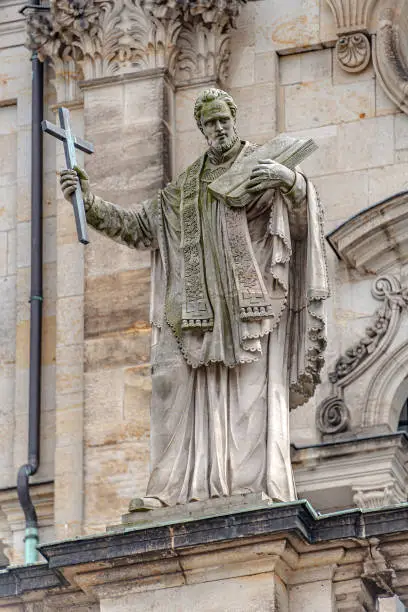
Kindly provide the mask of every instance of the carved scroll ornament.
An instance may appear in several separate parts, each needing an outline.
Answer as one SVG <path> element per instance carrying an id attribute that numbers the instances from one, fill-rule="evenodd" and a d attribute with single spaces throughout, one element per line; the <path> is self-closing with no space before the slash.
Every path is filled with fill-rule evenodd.
<path id="1" fill-rule="evenodd" d="M 321 403 L 316 412 L 316 425 L 320 432 L 324 434 L 337 434 L 345 431 L 349 429 L 350 421 L 350 416 L 349 411 L 343 400 L 338 397 L 334 396 L 328 398 Z"/>
<path id="2" fill-rule="evenodd" d="M 186 71 L 200 78 L 210 76 L 217 79 L 222 71 L 224 78 L 229 55 L 229 34 L 245 0 L 54 0 L 49 12 L 33 12 L 28 18 L 28 37 L 27 46 L 38 53 L 40 59 L 50 58 L 55 65 L 74 63 L 82 70 L 82 78 L 87 79 L 109 76 L 123 72 L 164 67 L 174 76 L 177 67 L 180 74 Z"/>
<path id="3" fill-rule="evenodd" d="M 346 431 L 350 428 L 350 413 L 343 399 L 343 389 L 349 385 L 364 373 L 389 347 L 399 328 L 401 313 L 408 305 L 408 289 L 402 287 L 399 281 L 391 275 L 377 277 L 373 284 L 372 293 L 377 300 L 382 301 L 382 305 L 374 312 L 371 324 L 366 328 L 364 336 L 349 348 L 336 360 L 333 371 L 329 372 L 328 377 L 333 386 L 333 394 L 325 399 L 318 407 L 316 413 L 316 426 L 323 435 L 337 434 Z"/>
<path id="4" fill-rule="evenodd" d="M 330 382 L 342 386 L 348 385 L 370 367 L 380 354 L 387 349 L 396 333 L 398 327 L 401 310 L 408 306 L 408 289 L 402 288 L 398 280 L 390 275 L 377 278 L 373 285 L 372 294 L 377 299 L 383 301 L 382 305 L 376 310 L 371 325 L 366 328 L 365 334 L 357 343 L 352 346 L 336 361 L 334 369 L 329 374 Z"/>

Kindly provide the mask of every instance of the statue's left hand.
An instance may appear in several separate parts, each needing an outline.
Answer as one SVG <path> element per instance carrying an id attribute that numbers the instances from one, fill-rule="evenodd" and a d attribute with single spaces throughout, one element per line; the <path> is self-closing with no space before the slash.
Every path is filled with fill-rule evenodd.
<path id="1" fill-rule="evenodd" d="M 252 171 L 250 179 L 247 185 L 247 190 L 253 193 L 261 192 L 270 189 L 281 188 L 283 192 L 289 191 L 295 183 L 296 177 L 295 172 L 283 165 L 270 159 L 259 160 L 259 164 Z"/>

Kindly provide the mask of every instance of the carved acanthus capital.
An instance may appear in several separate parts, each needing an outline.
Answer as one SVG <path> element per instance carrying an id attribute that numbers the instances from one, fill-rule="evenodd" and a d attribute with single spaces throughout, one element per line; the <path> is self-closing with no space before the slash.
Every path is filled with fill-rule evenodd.
<path id="1" fill-rule="evenodd" d="M 234 26 L 242 6 L 248 0 L 142 0 L 143 5 L 156 17 L 161 18 L 174 18 L 175 13 L 182 15 L 182 19 L 184 23 L 203 23 L 209 25 L 222 23 Z"/>
<path id="2" fill-rule="evenodd" d="M 230 53 L 230 38 L 231 28 L 235 27 L 236 21 L 242 7 L 248 0 L 182 0 L 184 11 L 184 25 L 178 40 L 179 53 L 178 57 L 176 78 L 178 83 L 183 83 L 195 79 L 225 82 L 228 76 Z"/>
<path id="3" fill-rule="evenodd" d="M 197 78 L 225 76 L 229 54 L 228 47 L 230 30 L 245 0 L 53 0 L 49 11 L 32 12 L 28 19 L 28 45 L 31 50 L 38 52 L 40 59 L 50 58 L 54 65 L 74 63 L 79 67 L 85 80 L 139 70 L 165 67 L 173 76 L 177 71 L 183 82 L 191 73 Z"/>
<path id="4" fill-rule="evenodd" d="M 161 19 L 152 15 L 143 0 L 54 0 L 49 13 L 33 13 L 28 19 L 28 44 L 30 48 L 37 51 L 41 59 L 50 58 L 55 65 L 60 61 L 67 63 L 72 61 L 79 66 L 82 72 L 82 78 L 89 79 L 112 75 L 129 70 L 129 66 L 138 69 L 164 67 L 172 70 L 177 34 L 182 22 L 172 19 Z"/>
<path id="5" fill-rule="evenodd" d="M 371 12 L 377 0 L 327 0 L 335 18 L 338 35 L 347 34 L 352 32 L 367 31 Z"/>
<path id="6" fill-rule="evenodd" d="M 392 478 L 387 484 L 368 486 L 353 486 L 353 503 L 358 507 L 364 509 L 368 509 L 393 505 L 405 502 L 407 497 L 400 485 Z"/>

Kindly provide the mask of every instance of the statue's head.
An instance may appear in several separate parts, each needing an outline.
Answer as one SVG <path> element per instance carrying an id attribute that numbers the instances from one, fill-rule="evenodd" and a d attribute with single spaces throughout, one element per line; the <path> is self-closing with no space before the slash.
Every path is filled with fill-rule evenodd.
<path id="1" fill-rule="evenodd" d="M 198 97 L 195 103 L 194 112 L 195 119 L 199 128 L 204 135 L 210 147 L 219 152 L 224 152 L 229 150 L 238 139 L 236 128 L 236 117 L 237 107 L 232 97 L 227 93 L 219 89 L 212 88 L 203 91 Z"/>

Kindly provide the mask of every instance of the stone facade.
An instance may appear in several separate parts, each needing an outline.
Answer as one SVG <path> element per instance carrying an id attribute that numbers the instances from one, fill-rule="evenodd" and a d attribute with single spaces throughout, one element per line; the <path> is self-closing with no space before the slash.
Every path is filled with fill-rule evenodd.
<path id="1" fill-rule="evenodd" d="M 318 510 L 381 506 L 407 501 L 406 440 L 397 430 L 399 415 L 408 393 L 406 364 L 408 355 L 407 278 L 408 122 L 406 101 L 408 8 L 403 0 L 292 0 L 285 2 L 270 0 L 179 3 L 167 1 L 78 2 L 74 11 L 70 2 L 54 0 L 50 11 L 28 17 L 29 44 L 46 62 L 45 116 L 54 122 L 56 105 L 69 106 L 76 133 L 95 143 L 96 153 L 83 160 L 96 193 L 127 208 L 153 194 L 206 146 L 195 126 L 191 108 L 198 91 L 217 82 L 233 94 L 240 110 L 238 121 L 241 137 L 261 144 L 281 132 L 312 136 L 320 147 L 302 166 L 314 182 L 325 205 L 332 296 L 328 306 L 328 350 L 322 382 L 314 399 L 291 414 L 293 461 L 299 494 L 310 499 Z M 77 241 L 73 217 L 59 190 L 57 172 L 64 164 L 61 145 L 45 137 L 44 266 L 45 280 L 41 465 L 33 481 L 33 500 L 39 510 L 41 542 L 99 532 L 125 512 L 131 497 L 145 490 L 149 467 L 149 255 L 111 244 L 91 230 L 91 244 L 84 249 Z M 0 547 L 13 563 L 22 561 L 24 519 L 17 503 L 15 484 L 17 468 L 26 461 L 27 434 L 30 237 L 30 51 L 25 48 L 26 20 L 18 11 L 24 3 L 0 1 Z M 316 595 L 308 579 L 297 576 L 292 597 L 333 597 L 339 610 L 353 610 L 345 603 L 353 590 L 333 587 L 328 564 L 315 581 Z M 357 576 L 355 584 L 364 605 L 365 592 Z"/>

